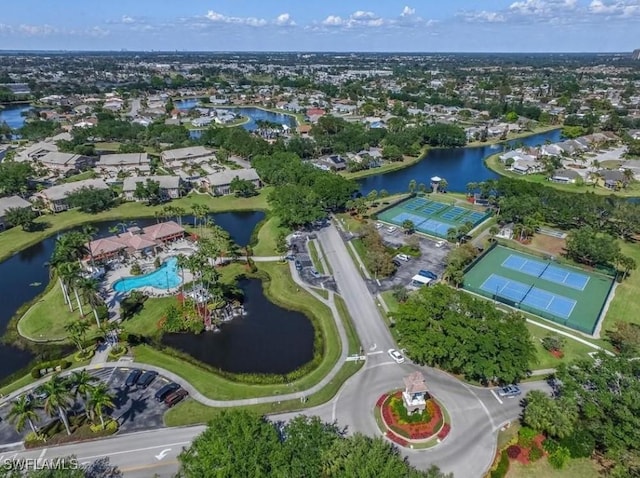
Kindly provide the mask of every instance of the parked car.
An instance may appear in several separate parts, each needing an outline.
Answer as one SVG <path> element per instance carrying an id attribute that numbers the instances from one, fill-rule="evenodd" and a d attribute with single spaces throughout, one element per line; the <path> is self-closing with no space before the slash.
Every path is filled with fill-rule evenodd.
<path id="1" fill-rule="evenodd" d="M 399 259 L 395 258 L 392 260 L 393 264 L 397 267 L 399 267 L 403 264 L 402 263 Z"/>
<path id="2" fill-rule="evenodd" d="M 418 273 L 418 275 L 434 280 L 437 280 L 438 276 L 434 273 L 432 271 L 426 270 L 420 270 Z"/>
<path id="3" fill-rule="evenodd" d="M 318 278 L 322 276 L 321 275 L 314 267 L 310 272 L 311 274 L 314 278 Z"/>
<path id="4" fill-rule="evenodd" d="M 388 349 L 388 354 L 396 363 L 400 364 L 405 362 L 405 358 L 398 350 L 394 349 Z"/>
<path id="5" fill-rule="evenodd" d="M 156 392 L 155 397 L 156 401 L 161 402 L 163 402 L 168 395 L 174 392 L 180 388 L 180 384 L 179 386 L 178 384 L 173 382 L 166 385 L 161 388 Z"/>
<path id="6" fill-rule="evenodd" d="M 410 258 L 408 255 L 404 254 L 400 254 L 396 255 L 396 258 L 400 259 L 402 261 L 407 262 L 411 259 Z"/>
<path id="7" fill-rule="evenodd" d="M 188 392 L 184 389 L 180 388 L 174 392 L 170 394 L 165 398 L 164 402 L 167 406 L 171 407 L 178 403 L 179 402 L 187 396 L 188 396 Z"/>
<path id="8" fill-rule="evenodd" d="M 521 390 L 518 386 L 511 384 L 513 385 L 508 385 L 499 389 L 497 394 L 501 397 L 506 398 L 513 398 L 517 396 L 521 395 L 522 391 Z"/>
<path id="9" fill-rule="evenodd" d="M 132 387 L 137 384 L 137 383 L 139 379 L 142 374 L 142 370 L 138 369 L 133 369 L 130 373 L 127 378 L 125 384 L 128 387 Z"/>
<path id="10" fill-rule="evenodd" d="M 158 374 L 157 372 L 153 371 L 145 371 L 139 379 L 137 383 L 138 387 L 142 388 L 146 388 L 154 381 Z"/>
<path id="11" fill-rule="evenodd" d="M 394 226 L 389 226 L 387 229 L 387 230 L 389 233 L 393 233 L 398 229 Z"/>
<path id="12" fill-rule="evenodd" d="M 296 260 L 294 259 L 296 258 L 292 255 L 287 255 L 286 257 L 285 255 L 285 260 L 292 261 Z"/>
<path id="13" fill-rule="evenodd" d="M 377 229 L 381 229 L 383 226 L 383 224 L 381 223 L 376 223 L 375 228 Z"/>
<path id="14" fill-rule="evenodd" d="M 39 387 L 35 389 L 32 396 L 39 400 L 44 400 L 48 397 L 48 393 L 43 390 L 42 387 Z"/>
<path id="15" fill-rule="evenodd" d="M 302 270 L 302 265 L 300 261 L 299 260 L 295 260 L 295 267 L 298 271 Z"/>
<path id="16" fill-rule="evenodd" d="M 445 241 L 441 240 L 440 240 L 436 242 L 435 246 L 438 248 L 440 248 L 445 245 Z"/>

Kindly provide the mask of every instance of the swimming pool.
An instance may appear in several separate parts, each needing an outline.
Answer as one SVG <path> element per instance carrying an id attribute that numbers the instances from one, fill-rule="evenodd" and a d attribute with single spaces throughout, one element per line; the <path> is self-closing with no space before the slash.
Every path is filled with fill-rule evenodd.
<path id="1" fill-rule="evenodd" d="M 128 292 L 135 289 L 146 287 L 152 287 L 160 289 L 168 289 L 176 287 L 180 285 L 181 281 L 177 266 L 177 259 L 173 257 L 167 260 L 160 268 L 148 274 L 124 278 L 117 281 L 113 284 L 113 289 L 118 292 Z"/>

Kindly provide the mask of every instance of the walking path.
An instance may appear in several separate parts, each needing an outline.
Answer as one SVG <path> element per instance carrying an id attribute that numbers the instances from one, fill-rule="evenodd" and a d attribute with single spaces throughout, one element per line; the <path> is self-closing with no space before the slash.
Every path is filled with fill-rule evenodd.
<path id="1" fill-rule="evenodd" d="M 288 394 L 226 401 L 211 399 L 205 396 L 196 389 L 186 380 L 177 374 L 156 366 L 123 360 L 116 362 L 107 362 L 109 346 L 94 355 L 90 365 L 69 370 L 62 373 L 63 377 L 77 370 L 88 369 L 97 369 L 111 367 L 129 367 L 156 371 L 161 375 L 181 385 L 189 393 L 192 398 L 205 405 L 213 407 L 232 407 L 252 405 L 302 399 L 320 391 L 334 379 L 346 361 L 349 351 L 349 344 L 345 328 L 341 317 L 335 305 L 333 292 L 329 292 L 329 298 L 325 299 L 300 279 L 293 263 L 289 262 L 291 276 L 296 284 L 330 309 L 338 332 L 341 348 L 341 354 L 334 366 L 320 381 L 306 390 Z M 17 390 L 2 398 L 0 405 L 49 380 L 49 375 Z"/>

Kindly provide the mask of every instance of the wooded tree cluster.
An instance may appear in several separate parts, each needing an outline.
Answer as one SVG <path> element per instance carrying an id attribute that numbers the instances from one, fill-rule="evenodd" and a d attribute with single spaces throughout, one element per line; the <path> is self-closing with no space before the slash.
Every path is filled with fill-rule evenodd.
<path id="1" fill-rule="evenodd" d="M 252 164 L 264 182 L 277 187 L 268 195 L 268 200 L 275 214 L 280 217 L 282 225 L 286 227 L 295 227 L 307 224 L 324 217 L 327 212 L 344 208 L 346 203 L 357 189 L 356 184 L 352 181 L 330 172 L 324 171 L 302 162 L 298 156 L 292 153 L 276 153 L 272 155 L 261 155 L 254 158 Z"/>
<path id="2" fill-rule="evenodd" d="M 99 189 L 92 187 L 85 187 L 73 192 L 66 197 L 70 206 L 78 209 L 83 212 L 93 214 L 109 209 L 114 206 L 114 192 L 110 189 Z"/>
<path id="3" fill-rule="evenodd" d="M 591 456 L 595 451 L 604 456 L 607 475 L 616 478 L 640 476 L 640 402 L 637 398 L 640 394 L 640 362 L 621 357 L 614 357 L 601 353 L 594 359 L 590 358 L 567 364 L 561 364 L 556 372 L 555 390 L 557 398 L 553 399 L 540 392 L 532 392 L 527 396 L 523 419 L 527 425 L 557 441 L 559 445 L 565 447 L 574 458 Z"/>
<path id="4" fill-rule="evenodd" d="M 389 276 L 394 272 L 396 268 L 393 262 L 394 255 L 385 245 L 380 235 L 372 223 L 366 223 L 360 230 L 360 239 L 364 246 L 366 253 L 362 259 L 369 271 L 379 278 Z"/>
<path id="5" fill-rule="evenodd" d="M 399 337 L 399 342 L 413 361 L 421 365 L 435 366 L 454 373 L 464 375 L 466 379 L 483 383 L 513 383 L 524 377 L 536 359 L 535 349 L 523 317 L 515 313 L 506 313 L 496 309 L 492 303 L 477 299 L 465 293 L 440 284 L 433 287 L 422 288 L 401 305 L 394 316 Z"/>
<path id="6" fill-rule="evenodd" d="M 337 425 L 324 423 L 317 417 L 299 416 L 287 423 L 273 423 L 264 418 L 245 410 L 222 411 L 212 420 L 207 428 L 179 457 L 181 466 L 180 475 L 186 478 L 204 477 L 235 478 L 299 477 L 314 478 L 348 477 L 419 478 L 448 478 L 435 467 L 423 472 L 411 467 L 394 446 L 380 438 L 371 438 L 358 434 L 349 437 Z"/>

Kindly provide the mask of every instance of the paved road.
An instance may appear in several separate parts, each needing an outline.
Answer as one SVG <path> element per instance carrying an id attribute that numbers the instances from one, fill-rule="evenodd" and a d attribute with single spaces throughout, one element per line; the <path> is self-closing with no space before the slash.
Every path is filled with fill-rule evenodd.
<path id="1" fill-rule="evenodd" d="M 128 116 L 133 118 L 137 117 L 139 111 L 141 107 L 141 99 L 139 98 L 135 98 L 131 99 L 131 106 L 129 111 L 127 114 Z"/>
<path id="2" fill-rule="evenodd" d="M 183 448 L 189 446 L 190 442 L 206 428 L 203 426 L 179 428 L 167 428 L 145 432 L 134 433 L 101 440 L 57 447 L 17 452 L 5 449 L 0 452 L 0 460 L 32 458 L 44 460 L 75 455 L 80 463 L 87 463 L 105 457 L 109 457 L 110 463 L 119 467 L 126 477 L 139 478 L 147 478 L 151 476 L 168 477 L 173 477 L 177 469 L 177 456 Z"/>

